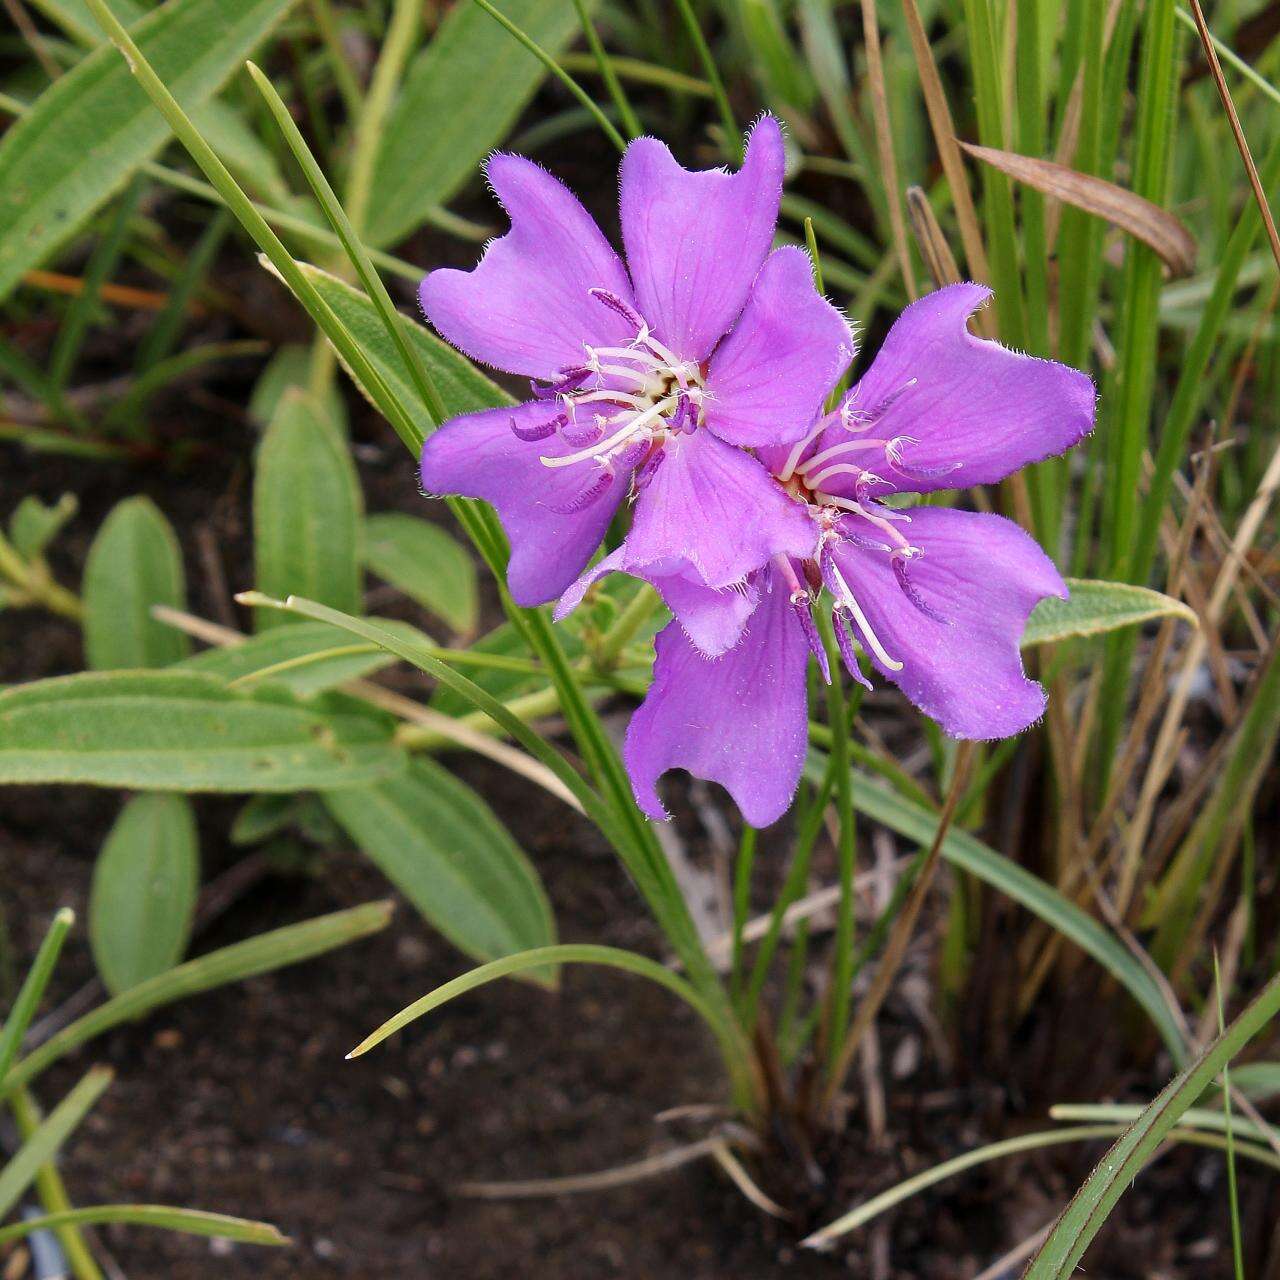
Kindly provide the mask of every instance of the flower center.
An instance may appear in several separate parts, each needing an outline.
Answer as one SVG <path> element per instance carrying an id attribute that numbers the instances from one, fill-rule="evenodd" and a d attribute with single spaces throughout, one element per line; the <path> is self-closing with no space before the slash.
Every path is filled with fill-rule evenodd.
<path id="1" fill-rule="evenodd" d="M 663 448 L 669 439 L 694 432 L 702 422 L 705 397 L 705 369 L 696 362 L 681 360 L 653 335 L 644 319 L 624 299 L 595 287 L 588 292 L 600 304 L 622 316 L 635 327 L 635 338 L 622 347 L 593 347 L 584 343 L 583 363 L 559 369 L 560 379 L 546 386 L 533 384 L 534 399 L 548 401 L 549 420 L 532 428 L 519 426 L 513 418 L 512 430 L 522 441 L 541 441 L 556 435 L 571 447 L 571 452 L 540 456 L 541 463 L 552 470 L 591 463 L 595 473 L 574 500 L 558 511 L 578 511 L 595 502 L 611 488 L 618 472 L 633 473 L 636 490 L 644 489 L 664 457 Z"/>
<path id="2" fill-rule="evenodd" d="M 809 576 L 823 583 L 834 598 L 833 619 L 843 658 L 855 678 L 862 679 L 853 645 L 853 634 L 889 670 L 900 670 L 904 664 L 892 657 L 874 631 L 866 612 L 832 552 L 841 542 L 888 556 L 897 585 L 916 610 L 940 624 L 949 622 L 925 600 L 909 577 L 907 566 L 925 553 L 902 530 L 911 523 L 910 515 L 887 507 L 876 499 L 897 487 L 879 471 L 917 479 L 933 478 L 955 469 L 914 467 L 904 460 L 903 449 L 920 442 L 912 435 L 883 433 L 884 420 L 918 383 L 913 377 L 871 409 L 859 405 L 860 387 L 856 386 L 835 411 L 820 418 L 809 433 L 793 447 L 775 478 L 790 498 L 809 507 L 819 530 L 818 546 Z M 882 429 L 873 437 L 866 434 L 878 424 Z M 799 605 L 794 590 L 791 603 Z"/>

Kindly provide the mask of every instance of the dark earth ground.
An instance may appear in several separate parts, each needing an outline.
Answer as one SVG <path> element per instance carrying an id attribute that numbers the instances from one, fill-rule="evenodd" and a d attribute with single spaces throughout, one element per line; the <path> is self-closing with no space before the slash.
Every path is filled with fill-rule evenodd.
<path id="1" fill-rule="evenodd" d="M 37 1082 L 41 1102 L 52 1104 L 91 1062 L 110 1062 L 118 1078 L 66 1151 L 63 1169 L 76 1202 L 156 1201 L 269 1219 L 295 1239 L 293 1250 L 265 1251 L 135 1229 L 106 1232 L 103 1242 L 128 1276 L 180 1280 L 226 1277 L 592 1280 L 764 1280 L 844 1275 L 877 1280 L 955 1280 L 973 1276 L 1050 1219 L 1102 1151 L 1062 1147 L 973 1171 L 901 1206 L 830 1259 L 795 1249 L 796 1232 L 756 1213 L 711 1165 L 695 1165 L 628 1188 L 570 1198 L 483 1203 L 449 1194 L 463 1180 L 541 1177 L 606 1169 L 701 1135 L 654 1119 L 667 1108 L 722 1099 L 712 1048 L 691 1014 L 648 983 L 593 969 L 569 970 L 558 997 L 508 982 L 466 997 L 355 1063 L 342 1055 L 393 1011 L 467 967 L 463 958 L 403 906 L 385 933 L 303 966 L 200 997 L 105 1037 Z M 880 1019 L 888 1127 L 878 1147 L 869 1142 L 861 1084 L 818 1223 L 909 1175 L 983 1143 L 1044 1126 L 1051 1101 L 1149 1097 L 1168 1077 L 1127 1006 L 1078 963 L 1014 1031 L 1010 914 L 990 898 L 968 989 L 960 994 L 940 1041 L 922 1026 L 920 1002 L 894 996 Z M 245 625 L 229 594 L 250 585 L 249 468 L 254 430 L 244 413 L 255 365 L 228 365 L 154 404 L 154 435 L 127 464 L 33 456 L 0 444 L 0 515 L 30 491 L 47 500 L 75 491 L 82 511 L 52 555 L 62 581 L 75 585 L 93 532 L 118 498 L 148 492 L 175 525 L 186 556 L 192 610 L 217 621 Z M 82 921 L 65 952 L 48 1007 L 55 1007 L 93 975 L 83 924 L 91 864 L 120 799 L 101 791 L 43 788 L 0 791 L 0 901 L 23 963 L 58 905 L 75 906 Z M 482 761 L 456 762 L 518 837 L 546 880 L 563 940 L 604 942 L 661 954 L 660 942 L 621 871 L 593 831 L 544 794 Z M 1091 1280 L 1214 1279 L 1231 1275 L 1223 1163 L 1216 1154 L 1179 1150 L 1142 1176 L 1086 1261 Z M 387 895 L 388 885 L 350 850 L 338 849 L 309 875 L 271 876 L 238 900 L 194 944 L 197 952 L 293 921 Z M 201 322 L 201 342 L 256 333 L 275 343 L 309 337 L 279 290 L 234 246 L 215 277 L 238 311 Z M 0 612 L 0 683 L 75 671 L 81 662 L 76 628 L 38 613 Z M 414 472 L 389 431 L 349 396 L 367 506 L 445 516 L 416 497 Z M 1249 1274 L 1262 1280 L 1280 1207 L 1274 1179 L 1243 1168 L 1241 1186 Z M 226 840 L 235 801 L 198 799 L 205 882 L 244 856 Z M 79 381 L 115 377 L 147 319 L 119 314 L 117 330 L 94 334 Z M 609 218 L 611 160 L 580 151 L 551 162 L 576 187 L 597 183 L 593 209 Z M 930 1017 L 939 1015 L 932 977 L 934 921 L 908 967 Z M 474 248 L 429 237 L 403 251 L 413 261 L 470 263 Z M 53 330 L 37 318 L 12 335 L 38 360 Z M 165 225 L 181 241 L 207 216 L 172 204 Z M 784 842 L 761 842 L 761 901 Z M 708 842 L 688 807 L 680 827 L 697 854 Z M 897 716 L 892 695 L 882 701 L 887 733 Z M 490 205 L 462 211 L 493 221 Z"/>
<path id="2" fill-rule="evenodd" d="M 603 1170 L 701 1135 L 654 1119 L 664 1109 L 723 1097 L 711 1046 L 688 1012 L 645 982 L 586 968 L 568 971 L 559 997 L 509 982 L 470 995 L 355 1063 L 342 1055 L 388 1014 L 465 968 L 465 961 L 403 905 L 387 932 L 304 966 L 199 997 L 106 1037 L 38 1082 L 42 1102 L 53 1103 L 92 1061 L 112 1064 L 118 1078 L 65 1154 L 65 1177 L 77 1202 L 128 1200 L 189 1205 L 273 1220 L 296 1241 L 292 1251 L 267 1251 L 132 1229 L 107 1232 L 108 1250 L 131 1277 L 222 1277 L 589 1278 L 878 1276 L 938 1280 L 973 1276 L 1049 1219 L 1101 1151 L 1062 1148 L 985 1167 L 908 1202 L 829 1259 L 795 1249 L 796 1234 L 753 1211 L 712 1165 L 688 1167 L 629 1188 L 560 1199 L 488 1202 L 452 1197 L 450 1188 L 468 1179 L 516 1179 Z M 1104 1003 L 1087 964 L 1010 1037 L 1002 1011 L 1012 972 L 998 941 L 1004 925 L 994 910 L 973 973 L 940 1050 L 905 998 L 892 999 L 881 1022 L 889 1127 L 879 1149 L 869 1142 L 860 1099 L 834 1164 L 829 1200 L 812 1225 L 940 1160 L 1003 1136 L 1043 1127 L 1052 1100 L 1149 1096 L 1162 1082 L 1149 1046 L 1127 1037 L 1122 1002 Z M 246 582 L 248 486 L 242 425 L 194 430 L 215 447 L 189 465 L 88 465 L 4 451 L 5 494 L 78 492 L 83 511 L 54 559 L 71 583 L 93 530 L 119 496 L 148 491 L 176 524 L 188 552 L 192 608 L 214 618 L 225 605 L 192 545 L 207 526 L 233 591 Z M 481 761 L 459 758 L 457 766 L 515 832 L 547 880 L 563 939 L 605 942 L 661 954 L 660 942 L 616 863 L 593 831 L 544 794 Z M 92 859 L 119 803 L 116 795 L 84 789 L 22 788 L 0 794 L 0 887 L 20 961 L 30 955 L 54 908 L 68 902 L 83 916 Z M 1088 1260 L 1091 1278 L 1229 1276 L 1223 1164 L 1217 1155 L 1179 1151 L 1142 1178 Z M 271 876 L 233 904 L 195 944 L 198 952 L 278 925 L 387 895 L 387 884 L 352 852 L 339 849 L 308 874 Z M 35 613 L 0 613 L 0 681 L 73 671 L 80 660 L 76 628 Z M 397 446 L 364 421 L 358 449 L 370 507 L 423 510 Z M 1241 1186 L 1251 1254 L 1261 1268 L 1278 1203 L 1273 1180 L 1246 1168 Z M 199 799 L 205 881 L 243 857 L 226 839 L 235 801 Z M 50 1004 L 63 1000 L 92 975 L 82 924 L 65 952 Z M 917 982 L 928 981 L 934 947 L 924 944 L 912 962 Z M 707 844 L 691 809 L 681 824 L 695 853 Z M 761 848 L 767 885 L 775 841 Z"/>

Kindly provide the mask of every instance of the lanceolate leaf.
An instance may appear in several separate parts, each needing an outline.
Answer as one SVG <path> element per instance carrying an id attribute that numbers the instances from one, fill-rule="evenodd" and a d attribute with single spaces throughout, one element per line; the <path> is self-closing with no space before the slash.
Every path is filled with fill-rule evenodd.
<path id="1" fill-rule="evenodd" d="M 365 556 L 368 568 L 443 620 L 456 632 L 471 633 L 477 624 L 478 606 L 475 562 L 472 555 L 443 529 L 422 519 L 398 512 L 371 516 L 366 522 Z"/>
<path id="2" fill-rule="evenodd" d="M 1181 602 L 1148 588 L 1115 582 L 1081 579 L 1068 579 L 1069 599 L 1048 598 L 1041 601 L 1029 619 L 1021 641 L 1023 647 L 1075 638 L 1094 636 L 1157 619 L 1177 617 L 1193 625 L 1199 625 L 1195 613 Z"/>
<path id="3" fill-rule="evenodd" d="M 1133 192 L 1096 176 L 1079 172 L 1051 161 L 992 148 L 961 143 L 961 147 L 970 155 L 1033 188 L 1106 220 L 1150 246 L 1175 276 L 1189 275 L 1195 266 L 1196 242 L 1186 228 L 1173 214 Z"/>
<path id="4" fill-rule="evenodd" d="M 109 991 L 115 994 L 168 969 L 180 960 L 188 942 L 198 889 L 199 865 L 195 817 L 189 800 L 183 795 L 154 793 L 137 796 L 128 802 L 110 831 L 95 864 L 90 896 L 89 922 L 90 938 L 97 969 Z"/>
<path id="5" fill-rule="evenodd" d="M 84 636 L 87 664 L 94 669 L 161 667 L 180 660 L 190 651 L 186 635 L 153 619 L 151 607 L 158 604 L 185 609 L 185 585 L 180 549 L 169 522 L 148 498 L 138 497 L 120 502 L 107 517 L 90 548 L 83 580 Z"/>
<path id="6" fill-rule="evenodd" d="M 423 222 L 430 207 L 448 200 L 474 173 L 481 159 L 500 142 L 545 75 L 543 64 L 516 41 L 502 32 L 490 16 L 469 2 L 454 5 L 432 40 L 408 68 L 400 97 L 386 127 L 375 170 L 369 231 L 370 242 L 380 248 L 402 239 Z M 545 49 L 555 54 L 578 28 L 579 18 L 570 0 L 502 0 L 502 13 Z"/>
<path id="7" fill-rule="evenodd" d="M 91 214 L 124 185 L 136 168 L 160 150 L 170 131 L 132 78 L 129 67 L 116 49 L 103 45 L 58 79 L 0 141 L 0 300 L 9 293 L 25 271 L 43 262 L 80 229 Z M 293 0 L 169 0 L 132 28 L 141 49 L 181 103 L 190 108 L 209 99 L 286 12 Z"/>
<path id="8" fill-rule="evenodd" d="M 1224 1033 L 1166 1087 L 1102 1159 L 1057 1222 L 1025 1273 L 1025 1280 L 1066 1280 L 1077 1273 L 1078 1263 L 1117 1202 L 1168 1133 L 1230 1061 L 1280 1010 L 1280 976 L 1274 978 Z"/>
<path id="9" fill-rule="evenodd" d="M 256 464 L 253 502 L 257 585 L 269 594 L 301 594 L 347 612 L 361 612 L 362 496 L 353 464 L 335 425 L 317 401 L 296 388 L 289 388 L 282 397 L 263 440 Z M 279 625 L 286 616 L 272 610 L 258 614 L 259 629 Z"/>
<path id="10" fill-rule="evenodd" d="M 555 942 L 555 930 L 551 910 L 537 873 L 502 824 L 477 794 L 433 762 L 417 759 L 403 776 L 372 787 L 328 793 L 325 798 L 328 807 L 359 847 L 374 861 L 428 921 L 471 957 L 483 962 Z M 539 968 L 527 975 L 547 983 L 553 972 Z"/>
<path id="11" fill-rule="evenodd" d="M 416 409 L 421 401 L 402 359 L 385 328 L 374 305 L 365 294 L 315 266 L 299 262 L 299 268 L 351 334 L 356 343 L 401 402 Z M 469 361 L 418 323 L 403 315 L 399 318 L 407 338 L 436 385 L 448 413 L 454 415 L 516 402 Z M 430 432 L 431 425 L 424 411 L 415 418 L 424 437 Z M 353 376 L 353 380 L 365 396 L 375 403 L 373 395 Z"/>
<path id="12" fill-rule="evenodd" d="M 240 695 L 213 677 L 185 672 L 85 673 L 45 680 L 0 691 L 0 783 L 64 782 L 152 790 L 257 792 L 357 786 L 392 776 L 404 767 L 405 757 L 393 744 L 388 726 L 378 718 L 341 712 L 320 713 L 279 697 Z"/>
<path id="13" fill-rule="evenodd" d="M 1157 1028 L 1177 1062 L 1186 1058 L 1181 1031 L 1159 989 L 1147 970 L 1100 922 L 1076 906 L 1046 882 L 1000 854 L 966 832 L 953 828 L 942 842 L 941 853 L 949 862 L 969 872 L 1027 908 L 1095 959 L 1130 991 Z M 933 840 L 938 815 L 876 783 L 870 776 L 855 770 L 854 803 L 861 812 L 917 843 L 927 845 Z"/>

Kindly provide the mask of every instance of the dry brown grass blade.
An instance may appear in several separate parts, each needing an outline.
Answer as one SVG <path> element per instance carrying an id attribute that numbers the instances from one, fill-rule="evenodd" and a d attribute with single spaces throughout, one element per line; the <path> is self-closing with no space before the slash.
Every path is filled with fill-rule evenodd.
<path id="1" fill-rule="evenodd" d="M 104 281 L 99 288 L 99 296 L 104 302 L 132 309 L 156 312 L 163 310 L 169 300 L 167 294 Z M 23 275 L 24 286 L 76 297 L 84 291 L 85 283 L 82 278 L 41 269 L 31 269 Z M 194 315 L 204 314 L 205 309 L 199 302 L 193 302 L 188 305 L 188 313 Z"/>
<path id="2" fill-rule="evenodd" d="M 1145 243 L 1158 254 L 1175 277 L 1190 274 L 1195 265 L 1196 243 L 1179 219 L 1161 207 L 1107 180 L 1073 170 L 1056 162 L 961 142 L 960 146 L 966 153 L 1034 189 L 1103 219 Z"/>
<path id="3" fill-rule="evenodd" d="M 913 232 L 930 276 L 937 288 L 960 281 L 959 268 L 923 189 L 913 185 L 907 189 L 906 199 Z"/>
<path id="4" fill-rule="evenodd" d="M 909 298 L 914 299 L 917 295 L 902 206 L 901 191 L 893 142 L 875 0 L 860 0 L 878 157 L 886 195 L 893 243 L 903 281 Z"/>
<path id="5" fill-rule="evenodd" d="M 979 282 L 990 283 L 990 273 L 983 240 L 962 157 L 956 139 L 956 131 L 936 64 L 920 15 L 916 0 L 901 0 L 933 135 L 951 192 L 970 277 Z M 988 328 L 986 336 L 993 336 Z"/>
<path id="6" fill-rule="evenodd" d="M 1273 217 L 1228 87 L 1199 0 L 1189 0 L 1196 27 L 1221 101 L 1228 118 L 1236 144 L 1245 167 L 1255 199 L 1263 219 L 1274 258 L 1280 268 L 1280 237 Z"/>

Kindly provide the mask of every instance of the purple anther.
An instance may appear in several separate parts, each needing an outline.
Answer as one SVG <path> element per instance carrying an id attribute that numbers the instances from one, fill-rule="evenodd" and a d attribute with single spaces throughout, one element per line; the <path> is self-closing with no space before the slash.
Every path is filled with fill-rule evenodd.
<path id="1" fill-rule="evenodd" d="M 925 601 L 909 578 L 906 565 L 907 561 L 905 555 L 895 554 L 892 558 L 892 566 L 898 585 L 911 604 L 926 617 L 943 625 L 950 626 L 951 621 Z"/>
<path id="2" fill-rule="evenodd" d="M 818 662 L 824 683 L 830 684 L 831 678 L 827 653 L 819 635 L 810 611 L 811 598 L 805 593 L 791 595 L 790 605 L 799 623 L 810 652 Z"/>
<path id="3" fill-rule="evenodd" d="M 572 448 L 586 448 L 598 442 L 603 437 L 603 428 L 598 422 L 570 422 L 566 420 L 562 428 L 562 437 Z"/>
<path id="4" fill-rule="evenodd" d="M 587 366 L 577 366 L 575 367 L 565 367 L 560 370 L 561 377 L 549 384 L 543 385 L 535 381 L 530 383 L 532 394 L 536 400 L 551 400 L 579 389 L 581 385 L 594 371 Z"/>
<path id="5" fill-rule="evenodd" d="M 510 420 L 510 427 L 514 435 L 523 442 L 534 442 L 546 439 L 555 433 L 558 428 L 564 425 L 567 421 L 566 415 L 559 414 L 545 422 L 530 426 L 521 426 L 513 416 Z"/>
<path id="6" fill-rule="evenodd" d="M 619 451 L 612 455 L 611 460 L 612 464 L 620 470 L 629 470 L 642 462 L 650 448 L 651 442 L 647 435 L 645 437 L 623 445 Z"/>
<path id="7" fill-rule="evenodd" d="M 845 666 L 851 677 L 866 689 L 870 691 L 873 687 L 861 670 L 852 632 L 852 620 L 847 610 L 837 604 L 832 613 L 832 621 L 838 647 Z"/>
<path id="8" fill-rule="evenodd" d="M 563 515 L 572 515 L 584 510 L 598 501 L 611 487 L 615 477 L 611 470 L 601 470 L 593 481 L 567 503 L 560 505 L 548 504 L 550 510 Z"/>
<path id="9" fill-rule="evenodd" d="M 890 456 L 888 460 L 893 468 L 900 473 L 910 479 L 922 481 L 931 481 L 950 474 L 962 466 L 961 462 L 932 466 L 918 466 L 905 463 L 900 459 Z"/>
<path id="10" fill-rule="evenodd" d="M 611 292 L 601 288 L 592 288 L 588 290 L 590 296 L 634 325 L 637 333 L 646 329 L 646 325 L 642 317 L 624 300 Z"/>
<path id="11" fill-rule="evenodd" d="M 659 448 L 648 456 L 641 465 L 635 475 L 633 483 L 636 493 L 642 492 L 648 485 L 666 456 L 663 449 Z"/>

